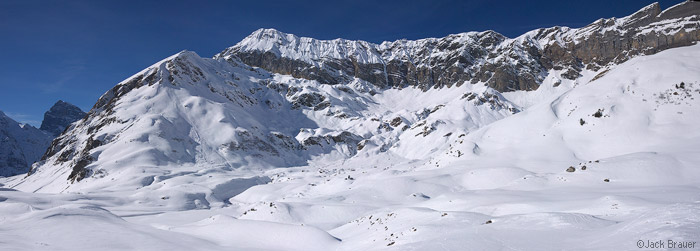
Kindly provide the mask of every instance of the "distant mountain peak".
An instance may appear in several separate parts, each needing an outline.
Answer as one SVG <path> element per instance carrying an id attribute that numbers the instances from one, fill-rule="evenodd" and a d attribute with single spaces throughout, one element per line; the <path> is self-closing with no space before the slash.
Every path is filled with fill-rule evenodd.
<path id="1" fill-rule="evenodd" d="M 67 126 L 76 121 L 84 117 L 86 113 L 76 106 L 67 102 L 59 100 L 44 114 L 44 118 L 40 127 L 41 130 L 48 132 L 53 135 L 57 136 L 64 131 Z"/>

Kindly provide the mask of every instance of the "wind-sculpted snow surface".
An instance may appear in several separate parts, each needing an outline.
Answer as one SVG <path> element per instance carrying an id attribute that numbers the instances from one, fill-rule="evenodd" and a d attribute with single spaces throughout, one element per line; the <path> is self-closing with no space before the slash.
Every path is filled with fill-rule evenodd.
<path id="1" fill-rule="evenodd" d="M 700 241 L 700 90 L 700 46 L 694 45 L 633 57 L 599 67 L 581 67 L 573 79 L 565 78 L 568 68 L 546 69 L 536 90 L 500 92 L 485 81 L 427 90 L 418 86 L 386 87 L 357 76 L 348 76 L 347 83 L 334 84 L 249 66 L 234 54 L 207 59 L 186 51 L 165 59 L 115 86 L 101 97 L 90 112 L 52 143 L 41 162 L 34 165 L 29 174 L 0 179 L 0 250 L 140 249 L 205 250 L 464 250 L 631 250 L 658 241 L 697 248 Z M 352 56 L 370 63 L 384 58 L 361 53 L 365 43 L 344 41 L 357 50 L 341 50 L 332 43 L 300 39 L 303 43 L 324 48 L 326 54 L 301 54 L 330 58 Z M 658 14 L 653 5 L 615 22 L 613 28 L 654 24 L 657 17 L 679 15 L 673 8 Z M 292 55 L 273 44 L 264 44 L 276 55 Z M 298 38 L 288 35 L 281 37 L 290 41 Z"/>

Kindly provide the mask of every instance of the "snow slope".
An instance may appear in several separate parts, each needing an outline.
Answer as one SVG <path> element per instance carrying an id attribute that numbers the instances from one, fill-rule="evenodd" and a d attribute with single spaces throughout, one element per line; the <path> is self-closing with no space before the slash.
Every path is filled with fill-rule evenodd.
<path id="1" fill-rule="evenodd" d="M 181 52 L 158 63 L 124 81 L 102 96 L 86 118 L 58 138 L 48 150 L 44 161 L 31 170 L 29 177 L 18 182 L 17 187 L 25 190 L 45 192 L 110 190 L 129 190 L 151 185 L 182 173 L 203 174 L 211 172 L 226 173 L 304 165 L 315 159 L 338 160 L 357 155 L 369 156 L 389 151 L 406 158 L 421 158 L 435 153 L 456 137 L 518 112 L 519 108 L 506 100 L 497 92 L 483 85 L 472 85 L 426 93 L 414 88 L 381 90 L 358 78 L 349 85 L 324 85 L 317 82 L 275 74 L 240 63 L 233 58 L 221 59 L 204 59 L 192 52 Z M 414 147 L 428 142 L 439 142 L 430 148 Z M 76 182 L 88 178 L 90 182 Z"/>
<path id="2" fill-rule="evenodd" d="M 360 41 L 311 39 L 264 28 L 210 59 L 188 51 L 179 52 L 126 79 L 101 96 L 89 113 L 54 140 L 39 163 L 34 164 L 28 174 L 0 179 L 0 249 L 70 249 L 335 250 L 433 250 L 437 249 L 516 250 L 636 250 L 639 242 L 697 242 L 700 226 L 698 98 L 700 94 L 700 45 L 693 45 L 700 37 L 696 3 L 687 2 L 662 11 L 656 3 L 624 18 L 602 19 L 580 29 L 561 27 L 540 29 L 510 40 L 494 32 L 473 32 L 413 41 L 401 40 L 378 45 Z"/>
<path id="3" fill-rule="evenodd" d="M 52 137 L 47 133 L 27 124 L 21 124 L 15 121 L 0 111 L 0 176 L 9 176 L 27 173 L 31 164 L 39 160 L 50 143 Z"/>
<path id="4" fill-rule="evenodd" d="M 1 249 L 56 249 L 95 248 L 98 242 L 101 249 L 144 249 L 166 247 L 170 249 L 356 250 L 398 249 L 402 250 L 467 249 L 541 250 L 546 249 L 619 250 L 637 249 L 637 241 L 671 240 L 697 242 L 700 225 L 700 142 L 699 138 L 700 46 L 689 46 L 635 58 L 606 70 L 584 72 L 578 80 L 560 80 L 550 73 L 537 91 L 500 93 L 480 84 L 424 91 L 417 89 L 378 89 L 359 79 L 346 86 L 331 86 L 248 67 L 232 59 L 203 59 L 190 52 L 181 52 L 128 79 L 103 96 L 85 122 L 76 125 L 75 134 L 63 134 L 71 146 L 87 146 L 99 138 L 99 146 L 74 149 L 74 153 L 93 157 L 82 180 L 69 180 L 75 158 L 60 163 L 60 150 L 26 178 L 17 176 L 0 180 L 7 188 L 0 189 L 0 232 Z M 275 143 L 266 135 L 283 135 L 290 140 Z M 278 153 L 255 158 L 245 157 L 273 149 Z"/>

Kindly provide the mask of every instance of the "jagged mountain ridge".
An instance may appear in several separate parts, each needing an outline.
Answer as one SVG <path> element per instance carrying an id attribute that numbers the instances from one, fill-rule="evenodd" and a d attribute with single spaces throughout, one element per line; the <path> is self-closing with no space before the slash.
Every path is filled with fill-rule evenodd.
<path id="1" fill-rule="evenodd" d="M 467 83 L 485 82 L 489 86 L 501 92 L 519 90 L 533 90 L 538 88 L 550 69 L 563 70 L 560 77 L 572 80 L 578 78 L 583 68 L 598 70 L 612 63 L 618 64 L 640 54 L 652 54 L 665 49 L 690 45 L 700 39 L 700 2 L 686 1 L 661 12 L 659 3 L 652 4 L 627 17 L 602 19 L 582 28 L 554 27 L 534 30 L 512 39 L 493 31 L 460 33 L 441 38 L 429 38 L 412 41 L 404 40 L 375 44 L 363 41 L 352 41 L 343 39 L 320 40 L 283 33 L 273 29 L 260 29 L 237 44 L 216 55 L 215 58 L 236 57 L 248 65 L 260 67 L 272 72 L 318 81 L 325 84 L 342 84 L 350 82 L 354 78 L 360 78 L 380 87 L 398 87 L 415 86 L 424 90 Z"/>
<path id="2" fill-rule="evenodd" d="M 346 82 L 335 84 L 315 78 L 308 79 L 293 72 L 282 72 L 274 66 L 287 67 L 284 62 L 296 62 L 302 59 L 315 64 L 310 70 L 336 66 L 334 59 L 351 58 L 362 74 L 384 77 L 388 84 L 390 74 L 376 69 L 392 66 L 382 63 L 385 59 L 407 58 L 417 65 L 412 52 L 404 47 L 392 49 L 389 54 L 365 53 L 377 45 L 359 41 L 352 42 L 353 53 L 347 54 L 348 48 L 336 45 L 344 40 L 323 41 L 300 37 L 310 44 L 325 44 L 326 51 L 308 50 L 311 56 L 287 61 L 287 54 L 294 56 L 305 55 L 282 50 L 268 39 L 251 42 L 257 36 L 272 32 L 274 39 L 284 37 L 297 42 L 297 37 L 272 30 L 260 30 L 232 48 L 238 48 L 248 43 L 271 46 L 268 50 L 284 56 L 267 62 L 270 66 L 251 67 L 243 55 L 230 48 L 211 59 L 202 58 L 191 52 L 184 51 L 166 59 L 125 80 L 103 95 L 84 119 L 70 128 L 53 142 L 39 164 L 32 169 L 28 182 L 38 182 L 27 189 L 62 191 L 73 184 L 76 191 L 87 185 L 75 183 L 89 177 L 100 178 L 119 173 L 114 179 L 122 179 L 131 187 L 146 186 L 175 171 L 178 166 L 196 167 L 203 170 L 216 169 L 259 168 L 302 165 L 316 158 L 342 159 L 357 155 L 364 156 L 388 152 L 404 158 L 425 158 L 452 148 L 451 142 L 461 142 L 460 138 L 475 130 L 525 109 L 534 102 L 500 93 L 505 89 L 494 84 L 499 71 L 492 72 L 495 76 L 476 80 L 475 84 L 463 85 L 457 80 L 448 88 L 426 92 L 433 85 L 431 81 L 422 84 L 385 85 L 353 75 L 339 74 Z M 493 60 L 507 62 L 505 72 L 528 71 L 531 77 L 541 79 L 533 84 L 542 95 L 561 93 L 606 72 L 604 68 L 578 66 L 574 80 L 559 77 L 570 75 L 572 64 L 548 69 L 542 65 L 543 60 L 530 57 L 536 53 L 522 54 L 523 44 L 531 44 L 530 49 L 538 49 L 545 44 L 567 44 L 565 38 L 580 34 L 578 29 L 558 28 L 562 33 L 531 39 L 533 34 L 527 34 L 515 39 L 507 39 L 493 32 L 457 34 L 443 39 L 478 41 L 489 46 L 483 47 L 471 43 L 455 44 L 462 49 L 447 53 L 429 54 L 441 39 L 394 42 L 403 46 L 410 44 L 418 52 L 418 45 L 424 45 L 425 60 L 435 56 L 446 60 L 455 55 L 462 57 L 477 55 L 479 50 L 496 55 Z M 650 5 L 637 13 L 621 19 L 623 24 L 634 23 L 642 13 L 654 13 L 655 5 Z M 479 145 L 466 143 L 455 155 L 479 155 Z M 474 67 L 489 73 L 488 63 Z M 527 60 L 533 68 L 523 67 L 519 60 Z M 384 43 L 377 48 L 391 48 L 390 43 Z M 688 3 L 670 8 L 687 7 Z M 374 65 L 366 70 L 362 65 Z"/>

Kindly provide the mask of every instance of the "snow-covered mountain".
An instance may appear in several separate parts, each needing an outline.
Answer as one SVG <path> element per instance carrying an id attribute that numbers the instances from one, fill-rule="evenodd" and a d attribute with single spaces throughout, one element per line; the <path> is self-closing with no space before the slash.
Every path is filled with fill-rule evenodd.
<path id="1" fill-rule="evenodd" d="M 0 215 L 9 215 L 0 228 L 19 237 L 0 241 L 0 245 L 35 247 L 42 245 L 88 249 L 99 247 L 79 240 L 86 236 L 103 241 L 102 248 L 230 249 L 369 250 L 394 248 L 422 250 L 443 249 L 566 249 L 584 247 L 594 250 L 636 249 L 637 240 L 695 241 L 700 225 L 700 157 L 699 111 L 700 79 L 700 2 L 684 2 L 663 11 L 654 3 L 625 18 L 602 19 L 582 28 L 555 27 L 535 30 L 511 39 L 492 31 L 462 33 L 445 37 L 374 44 L 362 41 L 312 39 L 263 28 L 210 59 L 185 50 L 167 58 L 126 79 L 101 96 L 85 118 L 73 124 L 55 140 L 29 174 L 0 180 L 8 189 L 0 190 Z M 51 231 L 80 222 L 79 237 L 41 239 L 33 231 Z M 120 240 L 96 233 L 106 231 L 124 233 Z M 28 195 L 24 192 L 65 193 L 60 195 Z"/>
<path id="2" fill-rule="evenodd" d="M 184 51 L 162 61 L 124 81 L 101 97 L 85 119 L 76 124 L 54 141 L 43 158 L 43 162 L 32 171 L 24 186 L 34 183 L 46 191 L 60 191 L 71 185 L 70 190 L 102 183 L 76 182 L 88 177 L 121 180 L 110 184 L 123 188 L 129 186 L 141 187 L 155 178 L 186 166 L 201 169 L 223 169 L 230 170 L 304 165 L 314 158 L 344 159 L 359 154 L 375 154 L 391 150 L 410 158 L 430 155 L 440 148 L 416 149 L 415 144 L 437 140 L 444 142 L 517 112 L 517 106 L 507 101 L 497 92 L 485 86 L 468 86 L 458 91 L 447 89 L 428 94 L 418 90 L 380 89 L 360 79 L 348 85 L 325 85 L 318 82 L 269 73 L 259 68 L 253 68 L 231 58 L 214 60 L 202 58 L 192 52 Z M 144 176 L 143 168 L 154 172 Z M 395 103 L 397 107 L 386 107 L 386 103 Z M 455 116 L 469 119 L 452 120 Z"/>
<path id="3" fill-rule="evenodd" d="M 266 69 L 272 72 L 308 79 L 313 79 L 325 84 L 345 84 L 357 78 L 370 82 L 379 87 L 398 87 L 415 86 L 422 89 L 457 86 L 467 83 L 473 84 L 482 82 L 498 91 L 531 90 L 537 89 L 551 69 L 559 70 L 557 77 L 576 80 L 584 69 L 597 71 L 610 65 L 621 63 L 636 55 L 652 54 L 665 49 L 694 44 L 700 37 L 697 3 L 688 1 L 672 7 L 662 12 L 657 2 L 652 4 L 631 15 L 621 18 L 600 19 L 584 28 L 553 27 L 534 30 L 516 38 L 507 38 L 493 31 L 460 33 L 441 38 L 429 38 L 412 41 L 404 40 L 374 44 L 362 41 L 337 40 L 320 40 L 283 33 L 273 29 L 261 29 L 219 54 L 214 58 L 238 57 L 246 64 Z"/>
<path id="4" fill-rule="evenodd" d="M 603 19 L 581 29 L 559 27 L 535 30 L 512 40 L 493 32 L 463 33 L 438 39 L 386 42 L 379 45 L 361 41 L 334 40 L 326 41 L 299 37 L 270 29 L 260 29 L 236 45 L 209 59 L 184 51 L 155 64 L 119 84 L 100 98 L 86 118 L 55 140 L 29 179 L 42 183 L 60 183 L 58 190 L 86 177 L 103 176 L 124 168 L 133 169 L 139 166 L 153 166 L 156 176 L 164 172 L 163 166 L 195 165 L 203 168 L 274 167 L 302 165 L 314 158 L 347 158 L 359 154 L 372 154 L 390 151 L 403 157 L 421 159 L 440 151 L 461 136 L 527 108 L 537 101 L 521 99 L 528 94 L 514 96 L 505 90 L 537 90 L 542 93 L 560 93 L 585 81 L 601 77 L 617 64 L 635 55 L 694 43 L 699 37 L 700 22 L 697 3 L 685 2 L 661 12 L 657 4 L 652 4 L 627 17 Z M 420 78 L 421 74 L 391 71 L 399 64 L 429 75 L 430 79 Z M 597 40 L 604 41 L 618 37 L 622 44 L 607 48 L 592 48 L 615 43 L 590 43 Z M 124 179 L 133 183 L 137 178 L 125 175 Z M 51 177 L 38 178 L 48 171 Z M 137 172 L 136 177 L 151 177 Z M 640 41 L 625 43 L 625 39 Z"/>
<path id="5" fill-rule="evenodd" d="M 0 111 L 0 176 L 9 176 L 27 173 L 31 164 L 39 160 L 51 141 L 51 136 L 47 133 L 27 124 L 21 124 L 15 121 Z"/>
<path id="6" fill-rule="evenodd" d="M 55 138 L 59 135 L 72 123 L 84 117 L 86 113 L 76 106 L 72 104 L 59 100 L 44 114 L 44 118 L 40 127 L 41 130 L 51 133 Z"/>

